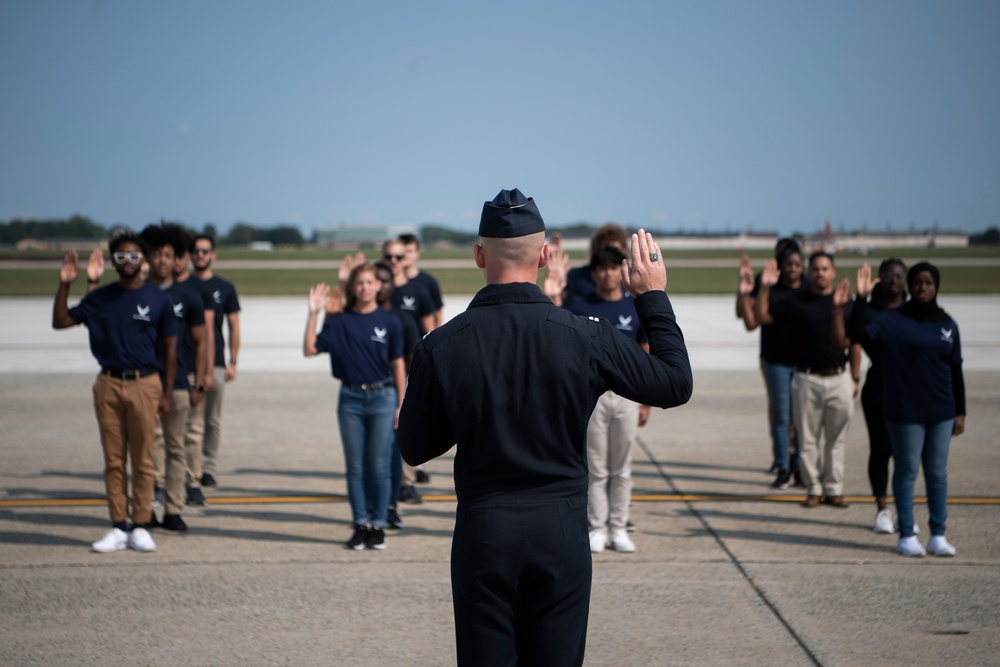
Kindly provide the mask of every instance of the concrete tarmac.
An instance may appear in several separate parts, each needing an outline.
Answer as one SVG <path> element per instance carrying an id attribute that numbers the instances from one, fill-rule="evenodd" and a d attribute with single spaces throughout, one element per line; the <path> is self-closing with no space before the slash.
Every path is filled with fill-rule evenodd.
<path id="1" fill-rule="evenodd" d="M 337 387 L 326 360 L 297 358 L 305 317 L 303 300 L 245 299 L 241 375 L 226 389 L 219 481 L 204 508 L 186 508 L 189 531 L 181 536 L 154 530 L 157 552 L 96 554 L 88 548 L 108 527 L 96 425 L 89 394 L 95 368 L 80 330 L 54 334 L 47 330 L 48 301 L 3 299 L 0 344 L 0 665 L 270 664 L 447 665 L 455 662 L 449 566 L 454 510 L 451 453 L 429 464 L 423 504 L 401 506 L 405 528 L 389 534 L 385 552 L 345 551 L 351 525 L 335 413 Z M 695 361 L 695 395 L 687 407 L 654 413 L 634 457 L 634 554 L 595 554 L 587 665 L 989 665 L 1000 653 L 1000 512 L 996 478 L 1000 470 L 1000 374 L 995 366 L 997 297 L 976 301 L 960 314 L 958 304 L 944 303 L 962 327 L 969 401 L 967 432 L 952 442 L 948 537 L 958 548 L 957 558 L 904 559 L 893 552 L 897 536 L 871 533 L 875 513 L 867 478 L 867 433 L 858 404 L 847 445 L 846 490 L 851 507 L 804 509 L 799 490 L 771 492 L 763 383 L 756 368 L 756 336 L 738 330 L 730 299 L 674 300 Z M 923 541 L 928 537 L 926 505 L 915 510 Z"/>

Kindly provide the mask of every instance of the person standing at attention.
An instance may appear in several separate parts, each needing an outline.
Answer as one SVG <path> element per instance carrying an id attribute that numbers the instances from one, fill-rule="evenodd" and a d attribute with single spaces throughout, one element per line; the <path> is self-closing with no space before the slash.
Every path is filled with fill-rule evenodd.
<path id="1" fill-rule="evenodd" d="M 908 270 L 907 279 L 911 300 L 873 322 L 865 324 L 866 301 L 879 279 L 871 280 L 871 268 L 865 263 L 857 274 L 857 298 L 848 329 L 850 338 L 876 350 L 884 366 L 883 400 L 887 425 L 895 461 L 893 488 L 899 523 L 898 554 L 910 557 L 921 557 L 928 554 L 947 557 L 956 556 L 956 548 L 946 539 L 947 501 L 947 461 L 952 437 L 960 436 L 965 431 L 966 405 L 960 338 L 957 323 L 936 303 L 941 277 L 936 266 L 921 261 Z M 922 462 L 924 471 L 931 536 L 925 549 L 915 535 L 913 515 L 914 486 Z M 839 308 L 848 302 L 849 288 L 840 285 L 835 298 Z"/>
<path id="2" fill-rule="evenodd" d="M 815 251 L 808 259 L 810 290 L 791 294 L 787 298 L 771 302 L 770 291 L 780 281 L 780 270 L 776 259 L 769 260 L 762 274 L 760 291 L 754 305 L 756 321 L 763 325 L 784 321 L 788 323 L 794 352 L 795 373 L 792 379 L 793 418 L 801 447 L 800 462 L 808 492 L 803 506 L 812 509 L 821 503 L 839 508 L 848 507 L 843 495 L 844 463 L 847 434 L 854 407 L 854 399 L 859 392 L 860 345 L 851 345 L 849 354 L 833 345 L 831 332 L 835 272 L 833 256 Z M 850 374 L 844 372 L 849 362 Z"/>
<path id="3" fill-rule="evenodd" d="M 203 451 L 201 487 L 216 487 L 217 457 L 220 444 L 222 403 L 225 384 L 235 380 L 240 344 L 240 305 L 235 287 L 229 282 L 215 275 L 212 267 L 217 257 L 213 238 L 206 235 L 197 235 L 194 242 L 193 266 L 196 277 L 206 283 L 211 290 L 214 304 L 213 314 L 210 318 L 214 328 L 212 354 L 213 382 L 205 397 Z M 229 357 L 228 364 L 225 357 L 226 339 L 223 335 L 223 319 L 228 327 L 228 339 Z"/>
<path id="4" fill-rule="evenodd" d="M 588 515 L 590 546 L 592 553 L 602 552 L 609 542 L 614 551 L 630 553 L 637 549 L 628 534 L 629 507 L 633 485 L 631 465 L 633 448 L 640 426 L 645 426 L 650 414 L 650 408 L 607 391 L 600 397 L 588 424 L 587 439 L 587 454 L 589 474 Z M 567 309 L 576 315 L 607 320 L 617 330 L 648 353 L 649 347 L 646 335 L 640 327 L 633 299 L 621 285 L 621 267 L 627 256 L 615 246 L 608 245 L 591 256 L 590 265 L 596 291 L 572 302 Z"/>
<path id="5" fill-rule="evenodd" d="M 310 289 L 308 302 L 309 312 L 303 345 L 304 356 L 309 357 L 325 352 L 330 354 L 332 375 L 341 381 L 337 412 L 341 441 L 343 446 L 354 533 L 344 546 L 349 549 L 384 549 L 390 491 L 390 451 L 405 384 L 403 353 L 403 328 L 397 316 L 381 308 L 377 302 L 380 284 L 372 264 L 364 263 L 352 269 L 346 288 L 346 306 L 344 310 L 330 315 L 317 335 L 318 314 L 326 309 L 330 288 L 323 282 Z"/>
<path id="6" fill-rule="evenodd" d="M 63 260 L 59 275 L 59 287 L 54 300 L 52 323 L 54 329 L 64 329 L 83 324 L 87 325 L 91 351 L 101 368 L 93 388 L 93 398 L 105 463 L 104 476 L 108 506 L 112 527 L 101 539 L 91 545 L 95 552 L 109 553 L 130 547 L 141 552 L 155 551 L 156 545 L 148 531 L 151 522 L 154 480 L 153 465 L 153 436 L 156 417 L 168 414 L 171 408 L 176 362 L 177 330 L 171 301 L 167 295 L 140 279 L 140 267 L 145 255 L 143 242 L 132 230 L 118 229 L 110 236 L 109 249 L 113 265 L 119 277 L 118 282 L 94 290 L 72 309 L 67 306 L 70 286 L 79 276 L 79 261 L 75 251 L 70 251 Z M 133 494 L 129 508 L 127 463 L 131 457 Z"/>
<path id="7" fill-rule="evenodd" d="M 622 265 L 621 273 L 651 347 L 649 355 L 605 322 L 578 317 L 553 304 L 537 286 L 538 272 L 549 259 L 544 223 L 534 201 L 516 190 L 504 190 L 483 206 L 474 258 L 487 281 L 466 310 L 426 336 L 417 346 L 400 415 L 399 446 L 404 460 L 414 466 L 446 453 L 457 442 L 454 469 L 458 504 L 451 559 L 458 665 L 581 665 L 584 659 L 592 569 L 587 517 L 587 425 L 600 396 L 610 390 L 630 400 L 665 408 L 681 405 L 692 396 L 692 374 L 686 348 L 665 291 L 666 273 L 653 237 L 641 231 L 631 239 L 632 266 Z"/>

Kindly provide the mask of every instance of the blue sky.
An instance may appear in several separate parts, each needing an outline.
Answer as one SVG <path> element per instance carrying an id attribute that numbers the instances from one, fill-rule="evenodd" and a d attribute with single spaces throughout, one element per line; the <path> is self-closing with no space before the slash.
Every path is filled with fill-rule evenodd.
<path id="1" fill-rule="evenodd" d="M 612 2 L 407 2 L 355 3 L 315 2 L 0 0 L 0 219 L 86 215 L 102 223 L 139 226 L 162 217 L 192 224 L 295 224 L 306 230 L 335 224 L 436 224 L 475 230 L 482 203 L 502 188 L 518 187 L 536 201 L 549 226 L 611 220 L 666 229 L 812 231 L 829 218 L 836 227 L 982 229 L 1000 223 L 1000 2 L 848 1 Z"/>

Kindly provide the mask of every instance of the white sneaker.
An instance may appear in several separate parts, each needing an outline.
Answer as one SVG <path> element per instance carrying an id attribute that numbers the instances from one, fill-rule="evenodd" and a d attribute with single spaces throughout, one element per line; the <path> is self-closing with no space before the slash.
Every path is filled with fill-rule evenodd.
<path id="1" fill-rule="evenodd" d="M 876 518 L 873 529 L 873 532 L 881 534 L 890 534 L 896 532 L 896 529 L 891 511 L 888 508 L 877 512 Z"/>
<path id="2" fill-rule="evenodd" d="M 635 551 L 636 547 L 634 543 L 629 537 L 626 529 L 619 529 L 612 532 L 611 545 L 614 550 L 619 552 L 630 553 Z"/>
<path id="3" fill-rule="evenodd" d="M 890 532 L 899 533 L 899 527 L 898 516 L 893 525 L 893 530 Z M 920 533 L 920 529 L 918 524 L 914 521 L 913 528 L 914 535 L 915 535 Z"/>
<path id="4" fill-rule="evenodd" d="M 956 548 L 946 540 L 945 536 L 932 536 L 929 541 L 927 547 L 927 553 L 937 556 L 952 557 L 956 555 Z"/>
<path id="5" fill-rule="evenodd" d="M 156 545 L 149 533 L 146 529 L 137 527 L 129 533 L 129 546 L 136 551 L 143 552 L 152 552 L 156 550 Z"/>
<path id="6" fill-rule="evenodd" d="M 896 549 L 899 554 L 909 557 L 923 557 L 926 555 L 926 551 L 914 535 L 906 538 L 900 538 Z"/>
<path id="7" fill-rule="evenodd" d="M 128 533 L 118 528 L 112 528 L 102 538 L 91 545 L 93 551 L 101 553 L 111 553 L 117 551 L 126 549 L 128 545 Z"/>
<path id="8" fill-rule="evenodd" d="M 591 553 L 602 553 L 607 544 L 607 533 L 602 529 L 590 530 L 589 536 Z"/>

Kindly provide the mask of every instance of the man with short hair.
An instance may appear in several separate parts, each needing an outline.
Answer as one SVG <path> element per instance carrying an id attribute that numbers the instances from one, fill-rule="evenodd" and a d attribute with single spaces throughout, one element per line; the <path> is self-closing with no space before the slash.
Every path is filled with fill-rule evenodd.
<path id="1" fill-rule="evenodd" d="M 397 239 L 391 239 L 383 242 L 383 261 L 392 268 L 394 287 L 391 298 L 393 307 L 397 308 L 414 319 L 422 336 L 435 328 L 435 306 L 425 287 L 419 283 L 409 280 L 405 272 L 406 252 L 404 243 Z"/>
<path id="2" fill-rule="evenodd" d="M 617 552 L 634 553 L 636 546 L 628 534 L 629 508 L 633 484 L 631 466 L 633 445 L 638 435 L 638 427 L 646 425 L 651 409 L 608 391 L 601 395 L 589 421 L 587 435 L 587 455 L 589 474 L 588 515 L 590 546 L 592 552 L 600 554 L 608 544 Z M 572 302 L 567 308 L 573 314 L 591 318 L 602 318 L 647 353 L 649 348 L 646 335 L 641 328 L 633 300 L 621 284 L 621 267 L 626 258 L 625 254 L 613 244 L 597 250 L 591 257 L 590 267 L 595 287 L 594 292 Z"/>
<path id="3" fill-rule="evenodd" d="M 60 269 L 58 290 L 54 301 L 52 323 L 54 329 L 63 329 L 82 324 L 87 325 L 91 351 L 101 367 L 93 388 L 93 399 L 105 462 L 104 479 L 112 527 L 104 537 L 91 545 L 95 552 L 109 553 L 130 547 L 137 551 L 153 551 L 157 548 L 147 529 L 151 522 L 154 479 L 152 455 L 154 426 L 157 416 L 167 415 L 171 409 L 176 362 L 177 331 L 171 300 L 157 288 L 145 283 L 140 276 L 140 267 L 146 253 L 142 240 L 132 230 L 118 229 L 110 236 L 109 250 L 119 281 L 88 293 L 73 309 L 68 307 L 69 288 L 79 275 L 79 262 L 75 250 L 67 254 Z M 133 498 L 128 497 L 127 461 L 131 457 Z"/>
<path id="4" fill-rule="evenodd" d="M 399 444 L 404 460 L 415 465 L 445 453 L 457 442 L 454 469 L 458 505 L 452 551 L 452 585 L 459 665 L 576 665 L 583 664 L 592 570 L 588 539 L 586 439 L 588 420 L 600 396 L 608 389 L 633 400 L 666 408 L 683 404 L 691 396 L 692 378 L 687 352 L 664 289 L 667 277 L 651 234 L 632 236 L 632 266 L 621 271 L 651 345 L 648 355 L 605 322 L 578 317 L 554 305 L 537 286 L 538 271 L 550 257 L 543 222 L 534 201 L 516 190 L 504 190 L 484 205 L 474 255 L 487 283 L 465 311 L 429 334 L 417 346 L 399 419 Z"/>
<path id="5" fill-rule="evenodd" d="M 170 229 L 162 225 L 148 225 L 140 235 L 149 249 L 150 281 L 170 297 L 178 330 L 177 361 L 171 412 L 158 419 L 155 431 L 154 457 L 158 503 L 163 504 L 165 508 L 160 526 L 166 530 L 182 532 L 188 529 L 181 516 L 186 500 L 185 484 L 187 469 L 185 443 L 190 408 L 202 401 L 203 387 L 196 384 L 193 388 L 189 381 L 189 374 L 203 376 L 205 372 L 205 329 L 204 306 L 200 294 L 173 279 L 175 252 Z"/>
<path id="6" fill-rule="evenodd" d="M 235 287 L 229 282 L 214 274 L 213 265 L 216 259 L 215 240 L 210 236 L 202 234 L 195 237 L 193 261 L 195 276 L 207 284 L 212 293 L 214 308 L 212 319 L 214 325 L 212 355 L 214 371 L 214 382 L 205 397 L 205 419 L 201 486 L 206 487 L 216 486 L 217 457 L 220 444 L 222 402 L 225 384 L 235 380 L 240 344 L 240 325 L 239 321 L 240 305 Z M 227 364 L 225 355 L 226 339 L 223 335 L 223 320 L 228 327 L 228 347 L 230 355 Z"/>
<path id="7" fill-rule="evenodd" d="M 843 490 L 846 438 L 859 386 L 860 345 L 852 345 L 849 354 L 834 346 L 831 333 L 834 305 L 833 298 L 836 273 L 832 255 L 815 251 L 808 259 L 809 288 L 771 303 L 770 292 L 780 279 L 780 270 L 776 259 L 769 260 L 761 276 L 761 286 L 754 307 L 756 320 L 761 326 L 783 321 L 789 325 L 794 352 L 795 370 L 792 381 L 793 420 L 801 449 L 800 464 L 807 490 L 804 506 L 811 509 L 821 503 L 840 508 L 847 507 Z M 826 441 L 821 451 L 819 444 L 821 437 Z M 850 373 L 844 372 L 849 361 Z"/>
<path id="8" fill-rule="evenodd" d="M 418 237 L 413 234 L 406 233 L 398 235 L 398 240 L 404 244 L 405 256 L 403 264 L 403 269 L 408 281 L 423 287 L 427 293 L 435 310 L 434 315 L 434 329 L 443 324 L 443 300 L 439 283 L 433 276 L 419 269 L 417 264 L 420 258 L 420 243 Z"/>

